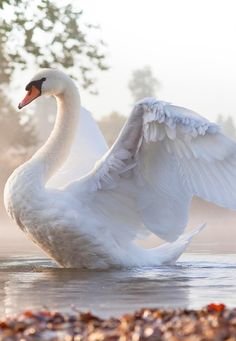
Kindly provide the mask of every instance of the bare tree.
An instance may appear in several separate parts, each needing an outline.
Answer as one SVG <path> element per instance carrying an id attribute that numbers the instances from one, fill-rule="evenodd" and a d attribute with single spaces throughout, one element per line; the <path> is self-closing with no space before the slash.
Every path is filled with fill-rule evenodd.
<path id="1" fill-rule="evenodd" d="M 223 115 L 218 115 L 217 122 L 222 128 L 225 134 L 229 136 L 231 138 L 235 140 L 236 138 L 236 130 L 233 118 L 230 116 L 223 117 Z"/>
<path id="2" fill-rule="evenodd" d="M 132 74 L 131 78 L 128 84 L 128 86 L 131 92 L 133 98 L 135 102 L 143 98 L 148 97 L 155 97 L 157 89 L 160 87 L 160 83 L 154 76 L 150 67 L 146 66 L 142 69 L 134 70 Z"/>
<path id="3" fill-rule="evenodd" d="M 98 121 L 99 126 L 109 146 L 113 144 L 121 130 L 127 118 L 124 116 L 116 112 L 112 112 L 111 114 L 103 117 Z"/>

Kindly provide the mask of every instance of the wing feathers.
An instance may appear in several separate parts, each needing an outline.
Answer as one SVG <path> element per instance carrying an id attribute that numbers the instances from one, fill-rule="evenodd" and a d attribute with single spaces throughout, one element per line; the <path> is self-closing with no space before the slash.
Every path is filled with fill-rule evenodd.
<path id="1" fill-rule="evenodd" d="M 104 191 L 111 190 L 110 205 L 116 206 L 116 202 L 112 194 L 119 190 L 119 199 L 124 195 L 124 202 L 130 190 L 134 208 L 136 207 L 136 219 L 140 219 L 142 224 L 147 228 L 164 239 L 171 241 L 177 238 L 183 231 L 187 223 L 189 206 L 193 195 L 197 196 L 225 207 L 236 209 L 236 143 L 222 134 L 218 126 L 190 110 L 152 99 L 145 99 L 137 104 L 116 142 L 107 154 L 97 165 L 92 173 L 96 194 L 102 196 Z M 121 189 L 125 180 L 126 189 L 125 193 Z"/>

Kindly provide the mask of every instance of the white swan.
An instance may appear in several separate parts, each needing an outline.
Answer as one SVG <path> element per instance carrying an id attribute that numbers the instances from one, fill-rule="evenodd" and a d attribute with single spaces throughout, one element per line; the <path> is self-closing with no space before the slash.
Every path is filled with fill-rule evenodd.
<path id="1" fill-rule="evenodd" d="M 50 256 L 63 267 L 106 268 L 113 266 L 153 266 L 175 262 L 191 239 L 200 229 L 181 236 L 188 221 L 188 212 L 192 196 L 195 195 L 225 207 L 236 209 L 236 144 L 221 133 L 218 126 L 189 110 L 153 99 L 146 99 L 136 104 L 117 140 L 109 151 L 95 123 L 86 111 L 82 111 L 80 130 L 78 125 L 80 102 L 79 93 L 73 81 L 61 71 L 45 69 L 35 75 L 25 89 L 29 91 L 19 107 L 25 106 L 40 95 L 48 94 L 56 97 L 58 109 L 55 126 L 47 142 L 32 158 L 13 172 L 6 184 L 4 196 L 7 211 L 25 233 Z M 147 250 L 135 244 L 134 240 L 147 232 L 151 231 L 169 242 L 157 248 Z M 75 149 L 76 144 L 80 144 L 81 155 Z M 77 131 L 81 133 L 81 138 L 77 136 Z M 92 164 L 99 159 L 93 168 Z M 58 188 L 64 185 L 63 189 Z"/>

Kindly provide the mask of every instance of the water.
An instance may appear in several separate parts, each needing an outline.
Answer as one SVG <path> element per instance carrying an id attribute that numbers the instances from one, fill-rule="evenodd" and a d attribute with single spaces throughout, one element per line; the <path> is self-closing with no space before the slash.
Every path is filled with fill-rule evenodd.
<path id="1" fill-rule="evenodd" d="M 89 310 L 103 317 L 116 316 L 143 307 L 181 307 L 198 308 L 210 302 L 223 302 L 230 306 L 236 306 L 236 255 L 215 255 L 187 254 L 182 257 L 176 266 L 113 271 L 87 271 L 63 269 L 57 268 L 56 264 L 50 260 L 36 256 L 20 255 L 14 257 L 4 256 L 0 257 L 0 315 L 11 314 L 24 309 L 40 309 L 44 306 L 64 311 L 69 311 L 77 308 L 81 310 Z"/>

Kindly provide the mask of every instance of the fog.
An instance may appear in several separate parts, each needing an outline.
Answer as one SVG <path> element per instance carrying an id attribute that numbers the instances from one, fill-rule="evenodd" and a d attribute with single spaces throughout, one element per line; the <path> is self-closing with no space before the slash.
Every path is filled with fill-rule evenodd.
<path id="1" fill-rule="evenodd" d="M 85 92 L 82 97 L 83 101 L 98 117 L 116 110 L 124 114 L 129 113 L 132 100 L 126 85 L 133 69 L 141 68 L 145 65 L 150 65 L 155 75 L 163 85 L 157 95 L 161 99 L 190 108 L 204 115 L 214 121 L 218 114 L 233 115 L 236 119 L 236 104 L 235 100 L 236 78 L 236 70 L 235 66 L 236 54 L 235 34 L 236 28 L 235 16 L 236 4 L 234 0 L 225 1 L 221 0 L 196 1 L 192 0 L 170 0 L 128 1 L 122 0 L 118 2 L 83 0 L 78 3 L 84 11 L 84 20 L 100 25 L 103 38 L 107 44 L 110 69 L 107 73 L 97 74 L 99 96 L 93 97 Z"/>

